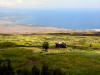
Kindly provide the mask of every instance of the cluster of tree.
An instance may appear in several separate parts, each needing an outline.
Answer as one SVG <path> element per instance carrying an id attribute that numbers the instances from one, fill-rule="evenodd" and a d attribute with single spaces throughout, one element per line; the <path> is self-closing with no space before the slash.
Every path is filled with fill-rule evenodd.
<path id="1" fill-rule="evenodd" d="M 0 75 L 64 75 L 66 74 L 59 69 L 49 69 L 47 65 L 43 64 L 45 65 L 43 65 L 41 70 L 35 66 L 34 65 L 31 71 L 27 70 L 20 70 L 14 71 L 14 69 L 11 64 L 11 61 L 10 60 L 2 61 L 1 59 L 0 64 Z"/>
<path id="2" fill-rule="evenodd" d="M 57 42 L 56 44 L 56 48 L 66 48 L 66 43 L 62 42 Z"/>
<path id="3" fill-rule="evenodd" d="M 66 43 L 62 42 L 57 42 L 56 44 L 55 42 L 56 48 L 66 48 Z M 48 42 L 44 42 L 42 46 L 42 48 L 46 51 L 48 51 L 49 47 L 49 43 Z"/>

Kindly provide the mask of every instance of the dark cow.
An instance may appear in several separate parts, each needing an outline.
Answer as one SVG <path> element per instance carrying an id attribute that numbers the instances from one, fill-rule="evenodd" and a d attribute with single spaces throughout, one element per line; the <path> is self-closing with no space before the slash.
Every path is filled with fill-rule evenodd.
<path id="1" fill-rule="evenodd" d="M 42 48 L 46 51 L 48 51 L 49 47 L 49 43 L 48 42 L 44 42 Z"/>
<path id="2" fill-rule="evenodd" d="M 66 48 L 66 43 L 62 42 L 58 42 L 57 44 L 56 42 L 56 48 Z"/>

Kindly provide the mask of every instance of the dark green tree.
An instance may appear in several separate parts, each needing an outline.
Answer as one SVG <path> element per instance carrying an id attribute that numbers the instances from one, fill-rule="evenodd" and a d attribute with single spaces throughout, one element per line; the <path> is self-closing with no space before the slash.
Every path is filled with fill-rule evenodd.
<path id="1" fill-rule="evenodd" d="M 48 51 L 49 47 L 49 43 L 48 42 L 44 42 L 42 47 L 44 47 L 42 48 L 46 51 Z"/>

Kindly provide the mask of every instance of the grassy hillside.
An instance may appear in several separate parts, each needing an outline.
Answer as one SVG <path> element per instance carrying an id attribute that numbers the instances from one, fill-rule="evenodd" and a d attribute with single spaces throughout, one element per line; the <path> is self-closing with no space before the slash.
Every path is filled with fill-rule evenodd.
<path id="1" fill-rule="evenodd" d="M 41 68 L 42 64 L 48 64 L 49 68 L 54 68 L 52 69 L 59 68 L 68 75 L 70 71 L 71 75 L 100 75 L 100 37 L 94 36 L 75 36 L 57 35 L 58 36 L 54 35 L 0 35 L 0 58 L 1 60 L 5 60 L 10 59 L 12 62 L 12 64 L 15 69 L 15 71 L 19 69 L 26 69 L 30 70 L 32 67 L 32 65 L 35 65 Z M 46 52 L 42 51 L 42 47 L 41 49 L 42 43 L 45 41 L 49 42 L 50 46 L 50 48 L 48 52 Z M 55 43 L 57 42 L 65 42 L 67 44 L 67 48 L 64 49 L 60 48 L 55 48 Z M 90 46 L 91 44 L 91 48 Z"/>

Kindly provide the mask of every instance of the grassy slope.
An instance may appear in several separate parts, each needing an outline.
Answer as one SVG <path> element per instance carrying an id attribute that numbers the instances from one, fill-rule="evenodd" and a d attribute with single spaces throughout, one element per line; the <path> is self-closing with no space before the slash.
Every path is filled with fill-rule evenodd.
<path id="1" fill-rule="evenodd" d="M 29 68 L 29 69 L 35 64 L 39 66 L 40 68 L 41 64 L 45 63 L 49 64 L 50 68 L 60 68 L 67 73 L 68 72 L 74 73 L 74 75 L 98 75 L 100 74 L 99 69 L 100 71 L 100 52 L 99 47 L 100 49 L 99 42 L 100 41 L 99 37 L 85 37 L 79 36 L 75 37 L 71 36 L 58 36 L 46 35 L 42 35 L 36 36 L 38 35 L 30 36 L 26 36 L 24 37 L 20 35 L 15 35 L 17 36 L 1 36 L 1 40 L 4 41 L 10 41 L 15 42 L 19 44 L 20 44 L 24 43 L 24 45 L 26 45 L 25 43 L 30 41 L 32 42 L 32 45 L 34 45 L 34 41 L 37 47 L 18 47 L 10 48 L 6 48 L 0 49 L 0 59 L 11 59 L 15 68 L 15 69 L 24 68 Z M 54 43 L 58 41 L 64 41 L 69 44 L 68 48 L 64 49 L 58 49 L 54 48 Z M 42 49 L 38 47 L 44 41 L 49 41 L 51 45 L 50 46 L 49 52 L 45 52 L 41 51 Z M 93 47 L 91 48 L 88 47 L 88 43 L 92 43 L 91 42 L 93 43 Z M 86 40 L 85 42 L 81 42 L 84 40 Z M 18 40 L 20 41 L 15 41 Z M 5 38 L 2 38 L 3 37 Z"/>

